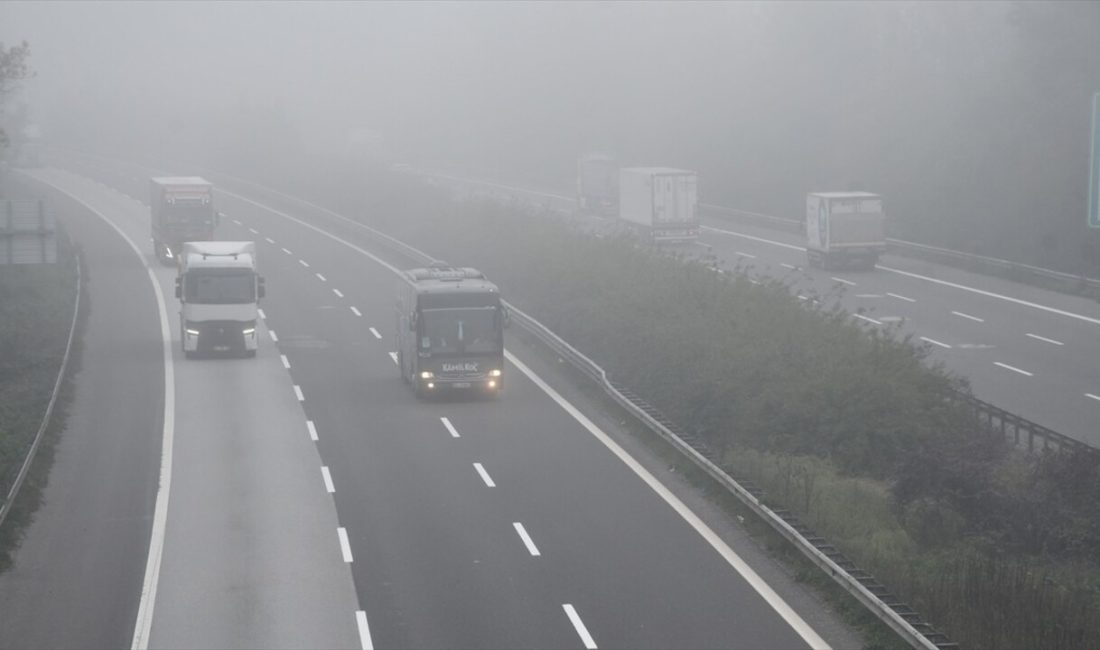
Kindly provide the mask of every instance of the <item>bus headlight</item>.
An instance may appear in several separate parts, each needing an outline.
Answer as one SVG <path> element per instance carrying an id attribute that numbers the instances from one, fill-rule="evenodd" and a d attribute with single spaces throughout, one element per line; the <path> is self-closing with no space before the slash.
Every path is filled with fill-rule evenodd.
<path id="1" fill-rule="evenodd" d="M 493 369 L 489 371 L 489 376 L 494 377 L 500 377 L 502 373 L 503 372 L 499 369 Z"/>
<path id="2" fill-rule="evenodd" d="M 432 371 L 422 371 L 420 374 L 420 378 L 423 379 L 431 379 L 435 376 L 434 375 Z"/>

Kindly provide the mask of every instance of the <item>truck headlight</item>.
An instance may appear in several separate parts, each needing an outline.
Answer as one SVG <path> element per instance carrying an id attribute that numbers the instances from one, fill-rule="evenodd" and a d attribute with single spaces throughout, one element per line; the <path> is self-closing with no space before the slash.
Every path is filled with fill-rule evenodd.
<path id="1" fill-rule="evenodd" d="M 489 376 L 494 377 L 499 377 L 502 375 L 502 371 L 499 369 L 493 369 L 489 371 Z"/>
<path id="2" fill-rule="evenodd" d="M 422 371 L 420 374 L 420 378 L 423 379 L 431 379 L 435 376 L 434 375 L 432 371 Z"/>
<path id="3" fill-rule="evenodd" d="M 245 336 L 251 336 L 255 334 L 255 329 L 256 328 L 252 327 L 250 328 L 246 328 L 242 330 L 242 334 Z"/>
<path id="4" fill-rule="evenodd" d="M 187 334 L 194 337 L 198 337 L 200 335 L 200 331 L 195 329 L 191 329 L 189 328 L 185 330 Z"/>

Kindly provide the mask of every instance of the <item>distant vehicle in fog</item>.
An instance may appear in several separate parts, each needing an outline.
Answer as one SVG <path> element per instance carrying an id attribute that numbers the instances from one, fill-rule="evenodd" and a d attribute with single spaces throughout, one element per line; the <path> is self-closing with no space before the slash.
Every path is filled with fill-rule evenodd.
<path id="1" fill-rule="evenodd" d="M 577 207 L 581 212 L 614 217 L 618 211 L 619 197 L 619 164 L 615 158 L 606 154 L 590 153 L 579 157 L 577 167 Z"/>
<path id="2" fill-rule="evenodd" d="M 636 230 L 645 238 L 654 243 L 691 241 L 699 238 L 700 222 L 697 211 L 698 177 L 695 171 L 662 167 L 622 168 L 619 173 L 619 215 L 621 220 Z"/>
<path id="3" fill-rule="evenodd" d="M 181 347 L 188 359 L 199 353 L 232 352 L 248 357 L 255 357 L 258 345 L 257 328 L 258 302 L 265 294 L 264 278 L 258 274 L 255 244 L 249 241 L 210 241 L 206 242 L 185 242 L 178 256 L 178 271 L 175 293 L 180 300 Z"/>
<path id="4" fill-rule="evenodd" d="M 213 240 L 220 215 L 213 208 L 213 185 L 200 177 L 155 177 L 150 179 L 151 233 L 154 253 L 164 264 L 172 264 L 183 243 L 188 241 Z"/>
<path id="5" fill-rule="evenodd" d="M 504 361 L 503 354 L 503 331 L 507 318 L 498 288 L 476 269 L 451 267 L 441 262 L 425 268 L 415 268 L 402 272 L 397 292 L 396 331 L 398 363 L 403 379 L 413 385 L 418 397 L 453 390 L 474 390 L 496 396 L 502 386 Z"/>
<path id="6" fill-rule="evenodd" d="M 885 234 L 885 220 L 882 197 L 868 192 L 819 192 L 807 194 L 804 227 L 807 238 L 807 257 L 810 266 L 819 266 L 826 270 L 850 266 L 866 270 L 873 269 L 886 247 Z"/>

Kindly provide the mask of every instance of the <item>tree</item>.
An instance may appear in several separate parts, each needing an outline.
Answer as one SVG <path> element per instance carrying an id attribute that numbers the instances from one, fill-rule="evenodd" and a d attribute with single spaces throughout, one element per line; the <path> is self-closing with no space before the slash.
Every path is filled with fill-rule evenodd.
<path id="1" fill-rule="evenodd" d="M 24 41 L 18 45 L 7 47 L 0 41 L 0 117 L 3 117 L 7 99 L 18 90 L 20 82 L 35 75 L 27 62 L 30 55 L 29 43 Z M 8 144 L 8 138 L 1 124 L 0 126 L 0 148 L 6 148 Z"/>

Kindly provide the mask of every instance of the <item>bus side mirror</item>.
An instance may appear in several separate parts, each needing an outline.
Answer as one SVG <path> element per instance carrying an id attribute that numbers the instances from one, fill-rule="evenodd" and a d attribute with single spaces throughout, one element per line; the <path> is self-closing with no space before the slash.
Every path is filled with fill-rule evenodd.
<path id="1" fill-rule="evenodd" d="M 265 279 L 262 275 L 258 277 L 257 294 L 258 298 L 263 298 L 266 294 L 266 290 Z"/>
<path id="2" fill-rule="evenodd" d="M 175 297 L 178 299 L 182 299 L 182 280 L 179 276 L 175 280 Z"/>

